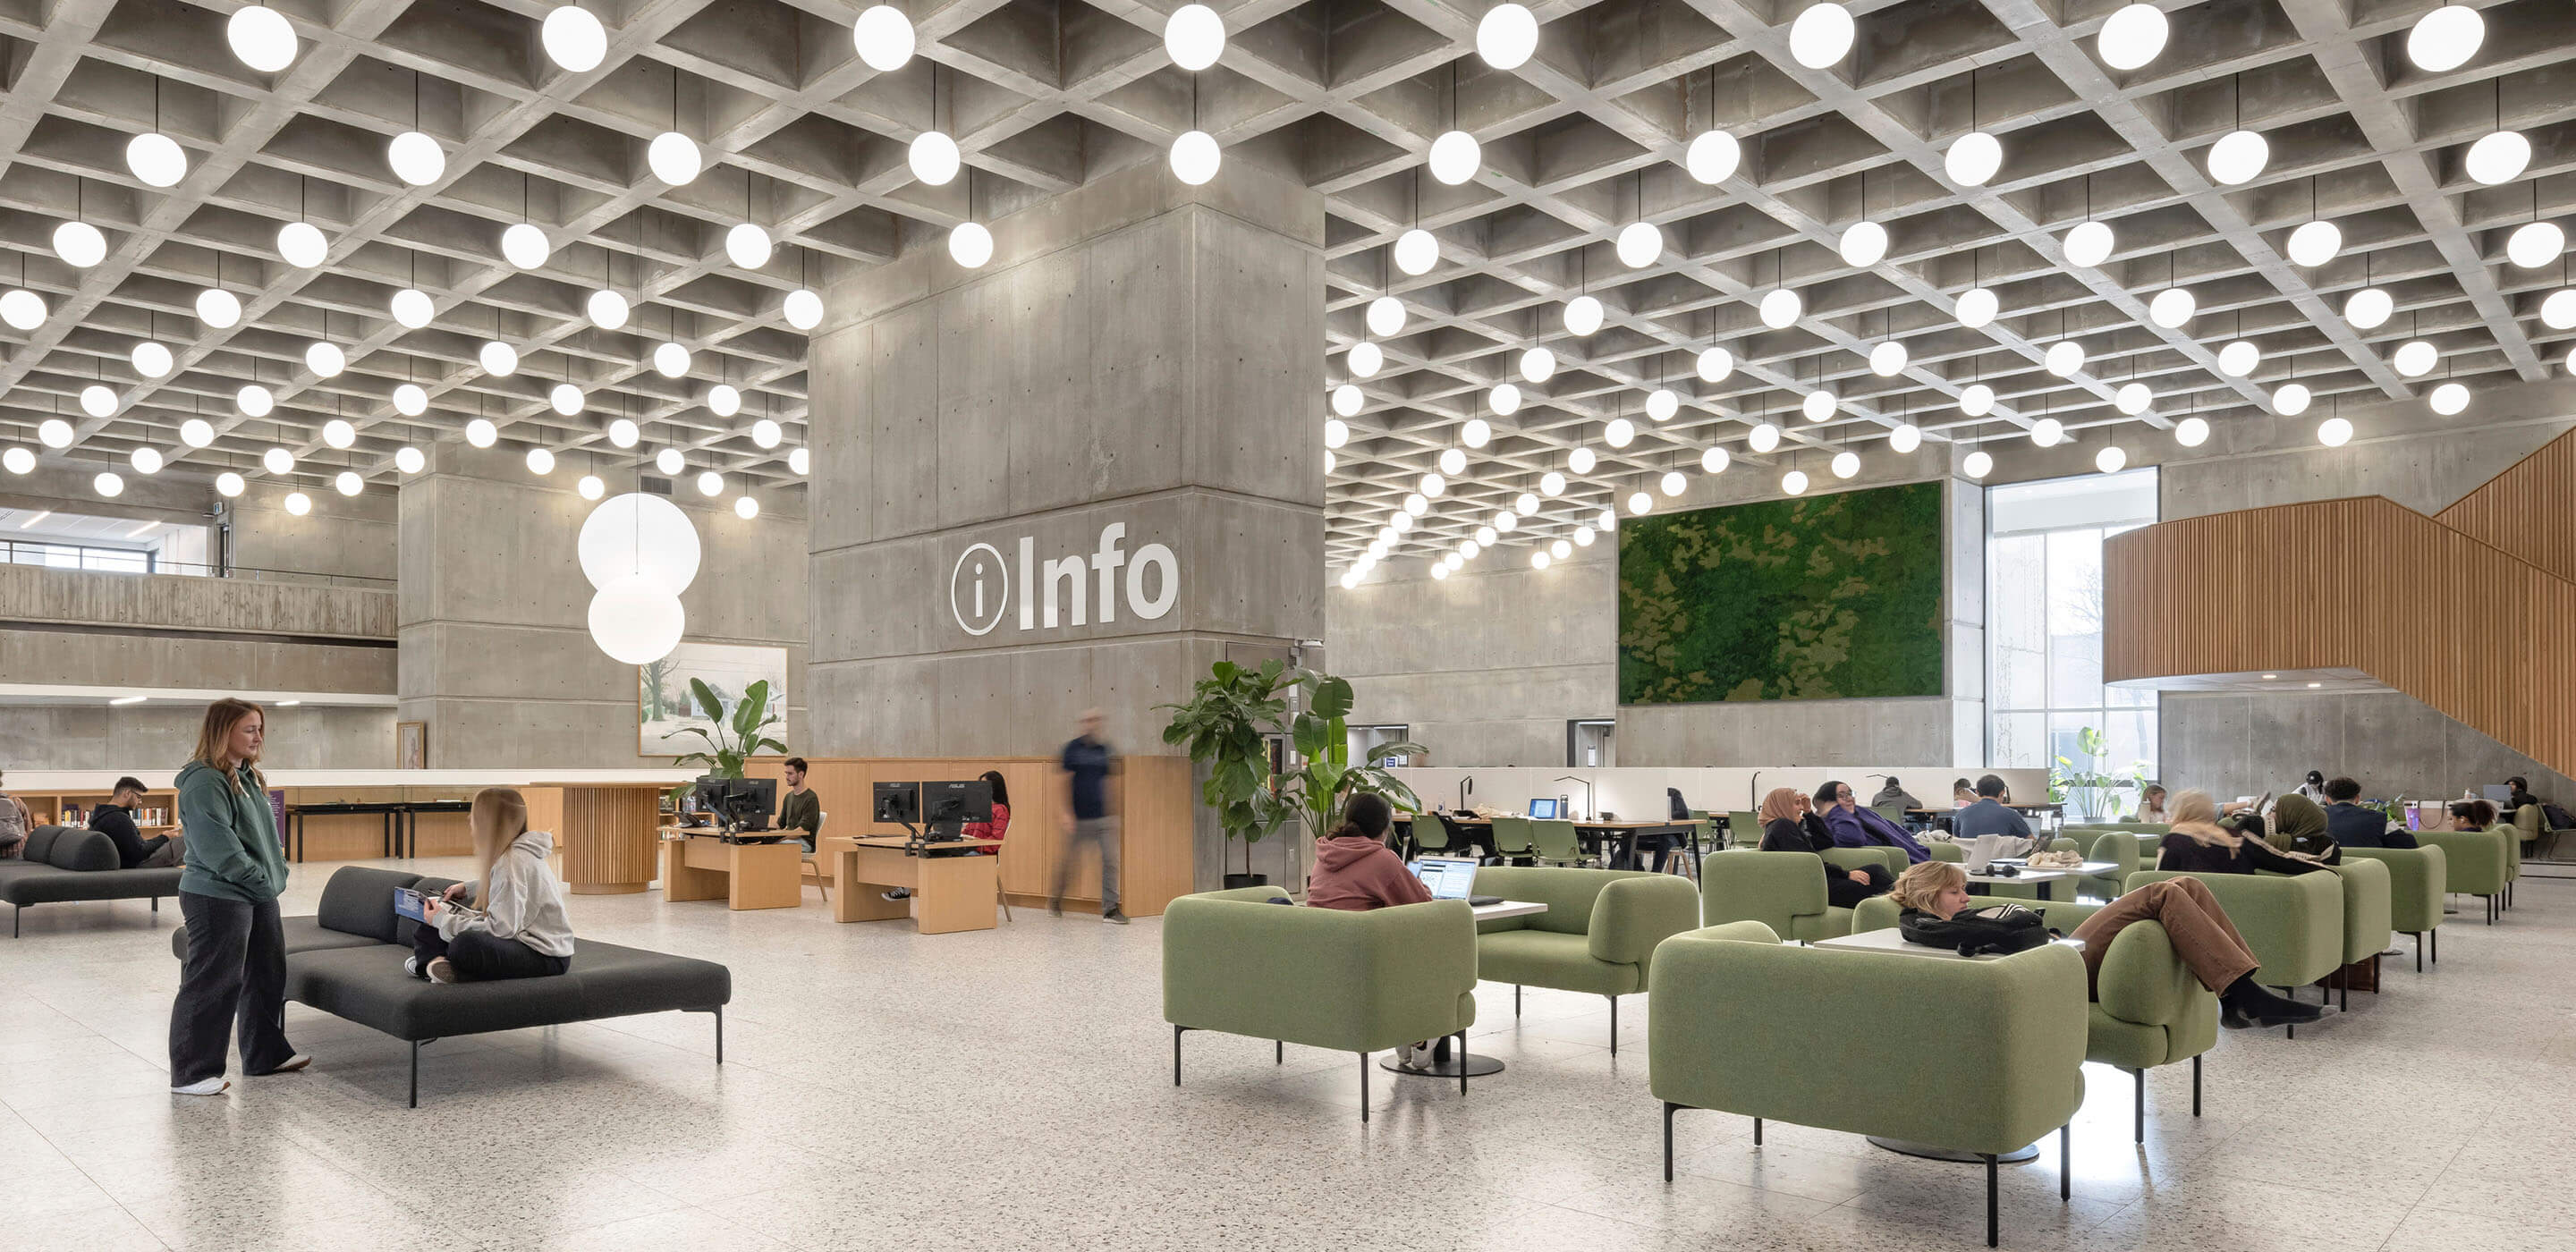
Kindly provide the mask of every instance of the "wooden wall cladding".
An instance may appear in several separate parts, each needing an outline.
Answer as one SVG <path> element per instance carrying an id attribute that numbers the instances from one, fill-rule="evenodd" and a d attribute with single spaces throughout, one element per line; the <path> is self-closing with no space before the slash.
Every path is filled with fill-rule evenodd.
<path id="1" fill-rule="evenodd" d="M 2559 577 L 2576 580 L 2576 509 L 2569 506 L 2576 498 L 2576 429 L 2551 441 L 2439 513 L 2433 519 Z"/>
<path id="2" fill-rule="evenodd" d="M 2105 543 L 2104 662 L 2107 681 L 2326 667 L 2358 669 L 2562 773 L 2576 772 L 2576 702 L 2565 698 L 2576 678 L 2576 584 L 2381 496 L 2276 506 L 2167 522 L 2118 535 Z"/>

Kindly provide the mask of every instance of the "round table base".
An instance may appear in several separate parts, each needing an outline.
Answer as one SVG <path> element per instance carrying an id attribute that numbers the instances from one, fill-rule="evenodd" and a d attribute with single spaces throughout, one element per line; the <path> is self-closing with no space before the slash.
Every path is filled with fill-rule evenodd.
<path id="1" fill-rule="evenodd" d="M 1878 1136 L 1868 1136 L 1868 1141 L 1876 1147 L 1907 1155 L 1928 1159 L 1966 1163 L 1981 1163 L 1985 1159 L 1979 1154 Z M 2022 1149 L 1997 1155 L 1998 1163 L 2022 1163 L 2035 1159 L 2040 1151 L 2035 1143 Z"/>
<path id="2" fill-rule="evenodd" d="M 1403 1074 L 1451 1078 L 1459 1078 L 1461 1063 L 1465 1065 L 1466 1077 L 1479 1077 L 1502 1072 L 1506 1066 L 1497 1058 L 1469 1054 L 1446 1061 L 1432 1062 L 1429 1049 L 1420 1049 L 1414 1064 L 1409 1066 L 1399 1062 L 1400 1053 L 1391 1053 L 1380 1063 L 1382 1069 Z"/>

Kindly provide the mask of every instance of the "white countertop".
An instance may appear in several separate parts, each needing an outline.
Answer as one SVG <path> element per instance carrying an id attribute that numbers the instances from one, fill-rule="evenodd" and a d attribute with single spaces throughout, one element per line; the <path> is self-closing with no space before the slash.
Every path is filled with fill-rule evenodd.
<path id="1" fill-rule="evenodd" d="M 1817 941 L 1811 946 L 1839 950 L 1888 952 L 1934 959 L 1958 960 L 1967 959 L 1986 960 L 2001 959 L 1996 954 L 1963 959 L 1954 949 L 1915 944 L 1905 941 L 1900 930 L 1894 926 Z M 2052 941 L 2058 946 L 2064 946 L 2081 953 L 2085 942 L 2071 937 Z"/>
<path id="2" fill-rule="evenodd" d="M 698 778 L 703 770 L 667 767 L 614 769 L 523 768 L 493 769 L 337 769 L 268 771 L 265 776 L 271 787 L 397 786 L 438 787 L 522 786 L 535 784 L 632 783 L 666 786 Z M 6 790 L 23 793 L 104 792 L 113 786 L 121 771 L 10 771 L 5 775 Z M 177 770 L 135 770 L 132 775 L 153 789 L 169 789 Z"/>

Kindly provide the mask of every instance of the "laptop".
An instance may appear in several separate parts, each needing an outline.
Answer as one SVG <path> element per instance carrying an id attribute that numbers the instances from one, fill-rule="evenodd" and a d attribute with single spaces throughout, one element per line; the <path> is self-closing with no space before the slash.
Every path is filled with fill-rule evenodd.
<path id="1" fill-rule="evenodd" d="M 1559 800 L 1552 798 L 1530 800 L 1528 817 L 1538 820 L 1559 820 Z"/>
<path id="2" fill-rule="evenodd" d="M 2484 798 L 2502 808 L 2510 804 L 2513 790 L 2507 785 L 2484 785 L 2481 790 Z"/>
<path id="3" fill-rule="evenodd" d="M 1479 864 L 1476 860 L 1464 858 L 1420 857 L 1411 862 L 1408 867 L 1429 889 L 1435 900 L 1464 899 L 1474 907 L 1503 903 L 1501 897 L 1472 895 L 1471 889 Z"/>

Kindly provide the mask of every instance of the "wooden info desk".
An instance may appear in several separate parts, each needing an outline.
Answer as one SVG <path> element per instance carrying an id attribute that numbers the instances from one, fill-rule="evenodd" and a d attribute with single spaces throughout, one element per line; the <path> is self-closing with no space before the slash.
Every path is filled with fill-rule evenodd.
<path id="1" fill-rule="evenodd" d="M 998 855 L 921 857 L 905 852 L 905 836 L 858 837 L 824 836 L 817 841 L 818 858 L 826 859 L 835 881 L 832 903 L 835 921 L 850 922 L 914 918 L 920 934 L 934 934 L 996 928 Z M 934 846 L 943 849 L 998 848 L 1000 841 L 966 840 Z M 914 894 L 910 901 L 886 901 L 881 892 L 894 887 L 909 888 Z"/>
<path id="2" fill-rule="evenodd" d="M 724 898 L 733 911 L 798 907 L 801 902 L 802 843 L 795 840 L 764 844 L 730 843 L 706 832 L 674 827 L 662 827 L 661 880 L 666 903 Z"/>

